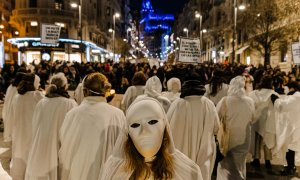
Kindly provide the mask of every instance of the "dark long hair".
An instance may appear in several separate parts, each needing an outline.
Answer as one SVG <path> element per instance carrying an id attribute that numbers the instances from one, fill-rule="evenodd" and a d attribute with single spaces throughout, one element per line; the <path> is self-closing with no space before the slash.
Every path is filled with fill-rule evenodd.
<path id="1" fill-rule="evenodd" d="M 34 83 L 35 75 L 30 73 L 31 74 L 26 74 L 22 77 L 22 81 L 18 84 L 17 89 L 18 93 L 22 95 L 23 95 L 27 92 L 31 91 L 35 91 L 36 90 L 34 86 Z"/>
<path id="2" fill-rule="evenodd" d="M 144 158 L 138 151 L 134 145 L 134 144 L 130 136 L 128 134 L 128 139 L 127 139 L 125 147 L 125 151 L 128 161 L 126 165 L 129 171 L 133 171 L 132 178 L 135 179 L 143 178 L 146 179 L 151 175 L 151 172 L 153 172 L 154 178 L 156 180 L 167 179 L 171 179 L 173 176 L 173 164 L 172 159 L 168 151 L 168 147 L 170 143 L 170 138 L 167 132 L 165 130 L 163 141 L 161 146 L 159 150 L 156 155 L 156 158 L 151 162 L 151 166 L 150 167 L 145 163 Z"/>
<path id="3" fill-rule="evenodd" d="M 223 71 L 219 70 L 215 70 L 213 73 L 213 75 L 210 81 L 210 85 L 209 86 L 210 90 L 210 94 L 209 95 L 214 97 L 219 91 L 220 89 L 221 91 L 222 85 L 225 81 L 222 76 L 224 75 Z"/>

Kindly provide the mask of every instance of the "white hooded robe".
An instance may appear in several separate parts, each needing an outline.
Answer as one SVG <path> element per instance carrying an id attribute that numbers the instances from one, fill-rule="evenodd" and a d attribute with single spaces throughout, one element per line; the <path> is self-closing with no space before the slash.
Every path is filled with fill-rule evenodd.
<path id="1" fill-rule="evenodd" d="M 176 100 L 171 106 L 167 114 L 170 123 L 171 129 L 172 134 L 174 139 L 175 147 L 182 152 L 199 165 L 200 169 L 202 173 L 203 179 L 207 180 L 211 179 L 211 175 L 213 170 L 215 160 L 216 152 L 216 147 L 214 135 L 218 132 L 219 126 L 219 120 L 217 112 L 214 104 L 210 100 L 203 96 L 188 96 L 184 98 Z"/>
<path id="2" fill-rule="evenodd" d="M 14 96 L 12 103 L 13 118 L 12 119 L 13 126 L 12 131 L 12 166 L 10 171 L 13 178 L 15 179 L 19 179 L 23 180 L 24 178 L 28 157 L 29 151 L 31 147 L 32 137 L 32 119 L 36 105 L 43 98 L 43 94 L 39 91 L 30 91 L 22 95 L 18 94 Z"/>
<path id="3" fill-rule="evenodd" d="M 59 97 L 51 98 L 45 97 L 38 103 L 33 116 L 33 141 L 29 155 L 28 160 L 25 179 L 28 180 L 57 180 L 58 159 L 59 141 L 59 131 L 64 119 L 67 112 L 78 105 L 73 99 L 69 99 L 64 97 Z"/>
<path id="4" fill-rule="evenodd" d="M 94 180 L 98 179 L 102 167 L 105 162 L 112 152 L 113 148 L 121 130 L 125 125 L 125 118 L 124 114 L 121 110 L 109 105 L 104 97 L 89 97 L 91 96 L 85 98 L 79 106 L 71 110 L 66 116 L 60 131 L 60 135 L 61 147 L 59 153 L 59 166 L 61 173 L 61 180 Z"/>

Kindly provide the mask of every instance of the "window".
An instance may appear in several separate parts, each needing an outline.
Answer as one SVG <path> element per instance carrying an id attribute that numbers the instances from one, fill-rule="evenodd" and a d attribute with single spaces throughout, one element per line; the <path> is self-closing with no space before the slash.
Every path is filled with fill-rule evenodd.
<path id="1" fill-rule="evenodd" d="M 32 8 L 37 7 L 37 0 L 30 0 L 29 3 L 29 7 Z"/>
<path id="2" fill-rule="evenodd" d="M 107 7 L 106 11 L 106 15 L 109 16 L 110 16 L 110 9 L 111 11 L 110 7 Z"/>
<path id="3" fill-rule="evenodd" d="M 282 42 L 280 45 L 279 49 L 280 53 L 280 61 L 282 62 L 286 62 L 287 60 L 287 50 L 288 52 L 287 42 Z"/>
<path id="4" fill-rule="evenodd" d="M 54 2 L 55 6 L 55 9 L 60 10 L 64 9 L 63 8 L 63 0 L 55 0 L 55 4 Z"/>

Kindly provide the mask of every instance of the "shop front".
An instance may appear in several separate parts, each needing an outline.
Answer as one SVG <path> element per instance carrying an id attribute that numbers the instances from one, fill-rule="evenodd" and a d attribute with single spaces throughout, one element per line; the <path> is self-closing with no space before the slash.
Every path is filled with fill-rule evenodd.
<path id="1" fill-rule="evenodd" d="M 34 63 L 38 64 L 41 60 L 52 61 L 58 61 L 81 62 L 100 61 L 101 57 L 105 57 L 109 52 L 102 48 L 97 46 L 93 43 L 90 42 L 71 39 L 61 39 L 55 44 L 44 44 L 40 42 L 40 38 L 13 38 L 8 40 L 8 42 L 18 47 L 18 65 L 24 62 L 27 64 Z M 96 52 L 98 53 L 93 53 Z"/>

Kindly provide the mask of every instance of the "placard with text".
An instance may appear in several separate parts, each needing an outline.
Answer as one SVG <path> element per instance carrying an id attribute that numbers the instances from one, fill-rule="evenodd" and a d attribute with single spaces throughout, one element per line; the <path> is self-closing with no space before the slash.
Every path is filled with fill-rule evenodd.
<path id="1" fill-rule="evenodd" d="M 180 43 L 179 61 L 181 62 L 188 63 L 200 63 L 200 41 L 199 39 L 181 38 Z"/>

